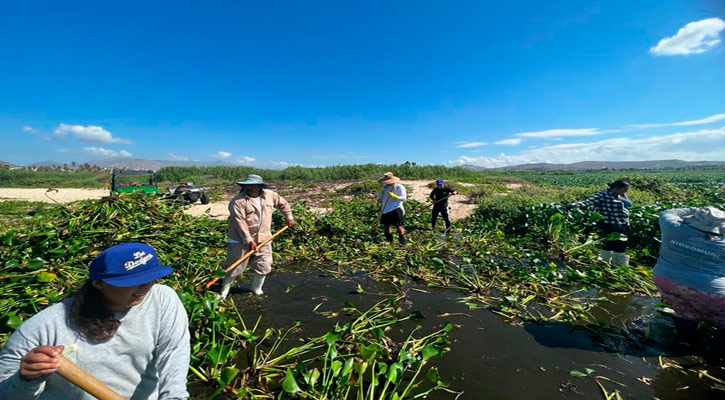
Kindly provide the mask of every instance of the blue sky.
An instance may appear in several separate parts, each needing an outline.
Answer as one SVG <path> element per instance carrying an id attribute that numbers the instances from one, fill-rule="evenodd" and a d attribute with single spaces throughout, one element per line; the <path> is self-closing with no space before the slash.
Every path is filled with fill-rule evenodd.
<path id="1" fill-rule="evenodd" d="M 529 162 L 560 162 L 678 158 L 689 160 L 725 160 L 725 2 L 718 0 L 663 2 L 659 0 L 548 1 L 360 2 L 277 1 L 273 2 L 137 2 L 19 1 L 5 1 L 0 9 L 0 160 L 21 164 L 47 160 L 83 162 L 115 155 L 159 159 L 219 160 L 266 167 L 412 161 L 429 164 L 501 166 Z"/>

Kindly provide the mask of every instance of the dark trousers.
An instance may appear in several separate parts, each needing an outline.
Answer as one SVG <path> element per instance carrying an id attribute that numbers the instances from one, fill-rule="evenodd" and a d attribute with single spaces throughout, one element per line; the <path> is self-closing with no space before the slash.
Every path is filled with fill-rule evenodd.
<path id="1" fill-rule="evenodd" d="M 434 205 L 432 212 L 432 218 L 431 222 L 433 228 L 435 228 L 437 220 L 439 214 L 442 216 L 446 226 L 446 229 L 450 228 L 451 224 L 448 211 L 448 204 L 442 205 Z"/>
<path id="2" fill-rule="evenodd" d="M 628 235 L 630 231 L 629 225 L 617 225 L 602 223 L 597 223 L 597 224 L 601 231 L 601 237 L 603 238 L 614 232 L 620 233 L 624 235 Z M 602 249 L 607 251 L 611 251 L 619 253 L 623 253 L 626 252 L 628 242 L 625 238 L 621 238 L 625 240 L 604 241 L 603 244 Z"/>

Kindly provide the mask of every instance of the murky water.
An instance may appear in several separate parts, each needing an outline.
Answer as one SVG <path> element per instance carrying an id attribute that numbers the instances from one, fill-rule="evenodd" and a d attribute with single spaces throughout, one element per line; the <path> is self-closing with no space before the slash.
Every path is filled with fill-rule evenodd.
<path id="1" fill-rule="evenodd" d="M 449 335 L 451 351 L 431 364 L 438 366 L 442 379 L 453 389 L 464 392 L 463 399 L 603 399 L 602 393 L 593 376 L 603 376 L 598 380 L 610 393 L 617 388 L 625 399 L 725 399 L 725 391 L 711 389 L 712 382 L 673 368 L 659 369 L 658 355 L 665 351 L 655 343 L 625 354 L 608 352 L 595 344 L 589 334 L 564 323 L 530 324 L 513 326 L 502 321 L 500 317 L 485 309 L 470 309 L 458 300 L 462 295 L 454 291 L 429 289 L 424 286 L 411 286 L 406 288 L 408 295 L 406 307 L 424 312 L 426 319 L 402 324 L 402 329 L 406 330 L 420 323 L 426 332 L 445 322 L 455 324 Z M 302 321 L 303 336 L 323 335 L 338 319 L 345 320 L 343 306 L 348 300 L 363 310 L 383 298 L 377 293 L 395 293 L 391 286 L 377 282 L 363 274 L 339 278 L 312 270 L 288 268 L 286 272 L 271 274 L 265 285 L 266 296 L 257 297 L 248 293 L 234 294 L 234 300 L 248 323 L 262 315 L 261 327 L 287 328 L 297 321 Z M 648 336 L 661 338 L 672 333 L 666 317 L 657 316 L 652 309 L 657 299 L 643 297 L 609 296 L 612 301 L 604 314 L 612 324 L 640 327 Z M 682 363 L 702 363 L 701 368 L 716 376 L 724 376 L 722 367 L 704 362 L 700 357 L 677 358 Z M 572 377 L 569 371 L 576 370 L 584 372 L 586 368 L 593 369 L 592 377 Z M 436 392 L 429 399 L 451 399 L 452 395 Z M 368 294 L 357 293 L 355 289 L 359 284 Z"/>

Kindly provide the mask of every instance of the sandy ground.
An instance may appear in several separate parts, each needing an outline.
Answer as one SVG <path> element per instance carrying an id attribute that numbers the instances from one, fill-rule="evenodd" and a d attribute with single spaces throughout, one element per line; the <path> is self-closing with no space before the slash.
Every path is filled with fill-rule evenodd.
<path id="1" fill-rule="evenodd" d="M 230 200 L 225 200 L 221 201 L 211 202 L 209 204 L 205 205 L 197 203 L 192 205 L 184 212 L 188 214 L 194 216 L 206 215 L 212 218 L 219 219 L 227 219 L 229 215 L 228 206 Z"/>
<path id="2" fill-rule="evenodd" d="M 87 199 L 97 199 L 108 195 L 110 191 L 102 189 L 75 189 L 63 188 L 48 192 L 48 189 L 4 188 L 0 188 L 0 201 L 7 200 L 20 200 L 42 202 L 52 202 L 46 195 L 59 202 L 64 203 Z M 198 203 L 190 206 L 185 212 L 194 216 L 206 215 L 212 218 L 225 219 L 229 216 L 228 207 L 229 198 L 204 205 Z M 470 203 L 466 195 L 456 195 L 449 198 L 450 214 L 452 220 L 459 220 L 465 218 L 471 214 L 475 208 L 475 204 Z M 430 181 L 426 180 L 405 180 L 400 182 L 412 188 L 408 195 L 410 199 L 429 204 L 429 194 L 431 190 L 427 186 Z M 351 183 L 332 185 L 328 190 L 340 190 Z M 323 213 L 330 210 L 310 205 L 313 211 Z M 318 193 L 320 190 L 305 190 L 306 195 Z M 290 196 L 290 201 L 295 201 L 296 196 Z"/>
<path id="3" fill-rule="evenodd" d="M 66 203 L 80 200 L 91 199 L 97 199 L 109 195 L 109 191 L 105 189 L 87 189 L 69 188 L 51 189 L 5 188 L 0 188 L 0 201 L 11 200 L 16 200 L 53 203 L 50 198 L 60 203 Z"/>

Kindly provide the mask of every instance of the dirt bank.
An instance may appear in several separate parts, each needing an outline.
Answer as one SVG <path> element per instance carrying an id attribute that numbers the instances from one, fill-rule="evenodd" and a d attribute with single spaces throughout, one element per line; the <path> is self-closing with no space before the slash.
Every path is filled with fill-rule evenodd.
<path id="1" fill-rule="evenodd" d="M 0 188 L 0 201 L 14 200 L 52 203 L 54 200 L 60 203 L 66 203 L 80 200 L 91 199 L 97 199 L 109 195 L 109 191 L 104 189 L 89 189 L 67 188 L 54 189 L 20 188 Z"/>
<path id="2" fill-rule="evenodd" d="M 49 191 L 45 189 L 10 188 L 0 188 L 0 201 L 15 200 L 52 203 L 52 199 L 60 203 L 65 203 L 88 199 L 98 199 L 109 194 L 109 190 L 97 189 L 62 188 Z M 284 196 L 291 202 L 305 201 L 312 210 L 321 213 L 330 211 L 322 204 L 336 192 L 356 182 L 349 182 L 341 183 L 337 182 L 333 184 L 321 183 L 319 187 L 294 188 L 290 187 L 282 190 Z M 227 195 L 221 200 L 206 205 L 198 204 L 191 205 L 185 212 L 196 217 L 205 214 L 213 218 L 226 219 L 229 214 L 227 207 L 232 195 Z M 476 207 L 466 195 L 456 195 L 449 198 L 450 213 L 451 219 L 455 221 L 468 217 Z M 429 194 L 431 190 L 427 185 L 432 181 L 424 180 L 406 180 L 400 182 L 411 188 L 408 194 L 409 199 L 429 204 Z"/>
<path id="3" fill-rule="evenodd" d="M 326 213 L 331 209 L 323 206 L 337 191 L 357 182 L 346 182 L 344 183 L 320 183 L 319 187 L 309 187 L 301 188 L 285 187 L 279 190 L 287 200 L 293 203 L 304 201 L 313 212 Z M 219 219 L 227 219 L 229 215 L 228 208 L 228 203 L 232 196 L 227 194 L 224 199 L 206 205 L 196 204 L 190 206 L 185 212 L 194 216 L 207 215 L 212 218 Z M 449 201 L 451 219 L 454 221 L 466 218 L 475 210 L 476 205 L 471 202 L 467 195 L 453 195 Z M 424 180 L 406 180 L 400 182 L 411 188 L 408 194 L 409 199 L 430 204 L 429 195 L 431 190 L 427 185 L 432 181 Z M 342 198 L 352 198 L 352 196 L 342 196 Z"/>

